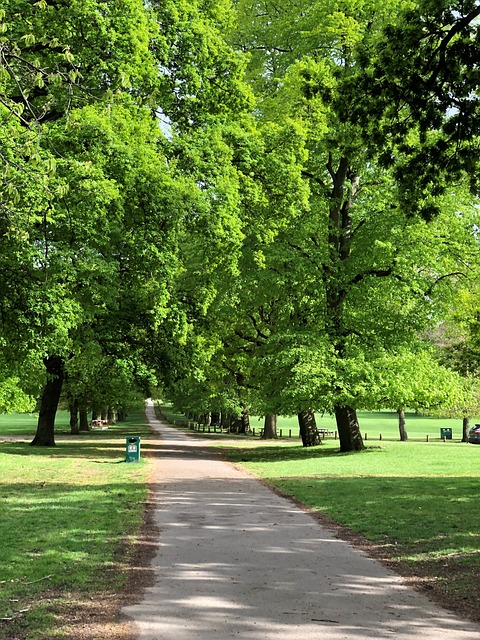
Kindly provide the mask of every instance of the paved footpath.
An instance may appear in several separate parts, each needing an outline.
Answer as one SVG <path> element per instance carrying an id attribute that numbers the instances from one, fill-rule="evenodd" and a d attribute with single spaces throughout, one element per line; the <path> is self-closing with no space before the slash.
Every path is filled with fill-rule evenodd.
<path id="1" fill-rule="evenodd" d="M 480 640 L 480 626 L 462 620 L 429 602 L 425 597 L 406 586 L 401 579 L 361 551 L 336 538 L 312 517 L 247 474 L 226 462 L 200 439 L 180 433 L 155 419 L 152 406 L 147 406 L 147 416 L 161 437 L 160 475 L 157 479 L 156 521 L 160 531 L 159 550 L 154 560 L 155 584 L 145 592 L 142 602 L 122 610 L 132 620 L 139 640 L 311 640 L 354 640 L 398 638 L 405 640 Z"/>

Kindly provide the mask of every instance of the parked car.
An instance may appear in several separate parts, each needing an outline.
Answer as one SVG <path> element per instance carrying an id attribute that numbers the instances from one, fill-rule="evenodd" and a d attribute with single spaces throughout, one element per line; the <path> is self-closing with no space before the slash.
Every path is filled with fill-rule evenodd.
<path id="1" fill-rule="evenodd" d="M 476 424 L 469 430 L 468 435 L 468 442 L 471 443 L 476 444 L 480 444 L 480 424 Z"/>

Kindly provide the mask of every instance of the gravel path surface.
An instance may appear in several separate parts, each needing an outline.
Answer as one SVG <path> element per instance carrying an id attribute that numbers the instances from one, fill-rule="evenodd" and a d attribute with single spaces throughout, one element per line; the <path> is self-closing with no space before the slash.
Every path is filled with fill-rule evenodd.
<path id="1" fill-rule="evenodd" d="M 401 578 L 361 551 L 337 538 L 307 513 L 234 466 L 221 460 L 220 456 L 199 439 L 180 433 L 155 419 L 152 406 L 147 406 L 147 415 L 162 442 L 157 482 L 155 519 L 160 531 L 160 545 L 153 563 L 156 583 L 144 593 L 143 601 L 122 610 L 132 621 L 139 640 L 227 640 L 231 638 L 250 640 L 356 640 L 400 637 L 404 640 L 480 640 L 480 626 L 465 621 L 438 607 L 403 583 Z"/>

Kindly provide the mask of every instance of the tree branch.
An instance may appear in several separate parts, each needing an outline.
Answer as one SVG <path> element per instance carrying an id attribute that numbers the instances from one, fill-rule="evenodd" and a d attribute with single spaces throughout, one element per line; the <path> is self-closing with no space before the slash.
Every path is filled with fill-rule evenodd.
<path id="1" fill-rule="evenodd" d="M 459 271 L 455 272 L 454 272 L 447 274 L 445 274 L 436 279 L 432 284 L 427 290 L 424 295 L 427 297 L 431 294 L 435 286 L 440 283 L 444 279 L 456 276 L 460 276 L 465 278 L 469 277 L 464 273 Z"/>

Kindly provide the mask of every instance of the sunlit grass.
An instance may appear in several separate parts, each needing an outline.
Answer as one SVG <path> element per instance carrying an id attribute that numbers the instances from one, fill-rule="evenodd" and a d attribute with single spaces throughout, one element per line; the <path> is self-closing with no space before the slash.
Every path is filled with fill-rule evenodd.
<path id="1" fill-rule="evenodd" d="M 147 467 L 145 462 L 125 464 L 125 434 L 147 436 L 149 430 L 141 410 L 131 414 L 128 421 L 103 432 L 92 432 L 75 438 L 59 439 L 55 448 L 30 447 L 28 442 L 5 442 L 0 444 L 0 538 L 3 544 L 0 559 L 0 619 L 0 637 L 52 638 L 48 629 L 57 610 L 54 601 L 74 601 L 84 593 L 90 594 L 120 586 L 124 582 L 129 558 L 129 544 L 139 529 L 143 518 Z M 25 423 L 10 425 L 10 433 L 22 432 Z M 59 594 L 52 601 L 51 593 Z M 6 432 L 3 424 L 0 433 Z"/>
<path id="2" fill-rule="evenodd" d="M 427 441 L 441 441 L 441 428 L 450 428 L 452 432 L 452 440 L 462 440 L 462 420 L 458 419 L 424 416 L 414 413 L 406 412 L 406 429 L 410 440 Z M 377 412 L 359 412 L 358 416 L 361 433 L 366 442 L 393 441 L 399 440 L 398 416 L 395 412 L 379 411 Z M 298 420 L 296 416 L 277 416 L 277 435 L 284 439 L 299 439 L 299 433 Z M 337 429 L 334 416 L 326 414 L 316 414 L 317 427 L 336 433 Z M 185 415 L 178 412 L 168 405 L 162 405 L 161 409 L 163 414 L 171 421 L 177 421 L 179 425 L 183 423 L 185 428 L 188 421 Z M 258 437 L 263 428 L 264 417 L 250 416 L 250 427 Z M 215 433 L 212 426 L 210 436 Z M 472 424 L 480 420 L 472 419 Z M 216 435 L 220 435 L 217 429 Z M 224 433 L 223 436 L 230 435 Z"/>

